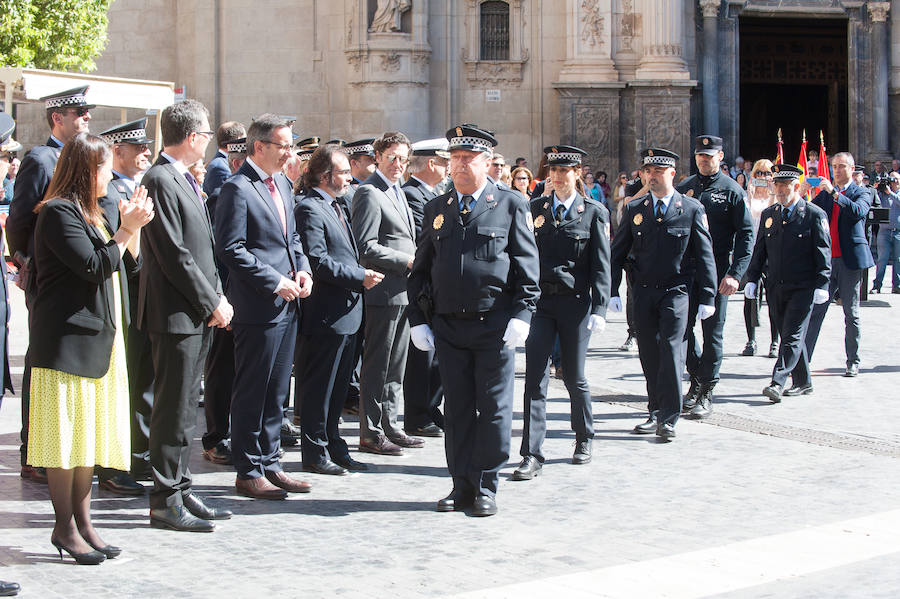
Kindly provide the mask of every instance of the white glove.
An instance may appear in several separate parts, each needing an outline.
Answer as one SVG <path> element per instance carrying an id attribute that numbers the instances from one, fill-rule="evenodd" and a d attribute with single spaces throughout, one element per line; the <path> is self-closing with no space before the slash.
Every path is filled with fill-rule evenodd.
<path id="1" fill-rule="evenodd" d="M 587 329 L 590 331 L 600 333 L 605 329 L 606 325 L 606 321 L 604 317 L 595 314 L 591 314 L 588 321 L 587 325 Z"/>
<path id="2" fill-rule="evenodd" d="M 608 305 L 609 310 L 613 312 L 617 312 L 617 313 L 622 311 L 622 305 L 621 300 L 619 296 L 615 296 L 610 298 L 609 307 Z"/>
<path id="3" fill-rule="evenodd" d="M 715 313 L 716 309 L 714 305 L 698 305 L 698 316 L 700 320 L 704 320 L 710 317 Z"/>
<path id="4" fill-rule="evenodd" d="M 426 324 L 421 324 L 415 326 L 410 329 L 410 337 L 415 347 L 424 352 L 430 351 L 435 348 L 434 341 L 434 336 L 430 327 Z"/>
<path id="5" fill-rule="evenodd" d="M 516 318 L 511 318 L 503 336 L 506 347 L 513 349 L 518 346 L 523 346 L 528 337 L 530 329 L 530 324 Z"/>
<path id="6" fill-rule="evenodd" d="M 813 300 L 814 304 L 821 304 L 825 303 L 829 301 L 830 297 L 829 291 L 824 289 L 815 289 Z"/>
<path id="7" fill-rule="evenodd" d="M 757 287 L 757 283 L 749 282 L 745 284 L 744 294 L 745 298 L 750 299 L 756 299 Z"/>

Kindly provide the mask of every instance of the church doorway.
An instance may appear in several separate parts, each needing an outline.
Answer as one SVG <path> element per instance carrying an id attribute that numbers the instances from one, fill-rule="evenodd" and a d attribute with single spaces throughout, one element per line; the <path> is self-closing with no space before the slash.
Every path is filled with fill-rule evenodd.
<path id="1" fill-rule="evenodd" d="M 828 155 L 848 148 L 848 60 L 847 21 L 843 19 L 798 19 L 749 17 L 739 19 L 740 63 L 740 154 L 750 160 L 775 157 L 778 128 L 782 129 L 786 162 L 796 165 L 804 127 L 810 149 L 819 149 L 819 131 L 823 131 Z"/>

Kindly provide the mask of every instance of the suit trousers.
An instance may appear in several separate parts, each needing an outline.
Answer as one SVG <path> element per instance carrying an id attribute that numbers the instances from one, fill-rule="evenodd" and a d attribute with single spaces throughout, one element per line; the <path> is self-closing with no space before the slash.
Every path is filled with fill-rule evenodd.
<path id="1" fill-rule="evenodd" d="M 691 292 L 688 317 L 685 336 L 686 340 L 686 366 L 687 372 L 701 383 L 714 384 L 718 382 L 720 369 L 724 354 L 723 343 L 723 336 L 728 301 L 728 297 L 716 292 L 714 305 L 716 313 L 701 322 L 703 341 L 702 346 L 698 343 L 694 331 L 699 305 L 696 294 Z"/>
<path id="2" fill-rule="evenodd" d="M 876 275 L 873 284 L 873 288 L 880 291 L 889 264 L 892 271 L 892 279 L 891 288 L 894 290 L 900 290 L 900 229 L 891 229 L 884 226 L 879 231 L 877 237 L 877 262 Z"/>
<path id="3" fill-rule="evenodd" d="M 490 496 L 496 496 L 500 471 L 507 463 L 511 444 L 514 391 L 514 350 L 505 347 L 502 338 L 510 317 L 506 310 L 485 312 L 479 319 L 459 319 L 449 315 L 435 315 L 433 323 L 436 349 L 445 393 L 445 450 L 449 472 L 453 479 L 453 487 L 461 492 L 474 492 Z"/>
<path id="4" fill-rule="evenodd" d="M 651 415 L 656 413 L 660 423 L 676 424 L 681 410 L 681 375 L 684 369 L 684 340 L 689 304 L 688 285 L 679 285 L 668 288 L 659 288 L 635 284 L 634 295 L 639 356 L 647 384 L 648 398 L 648 410 Z"/>
<path id="5" fill-rule="evenodd" d="M 356 335 L 343 335 L 330 333 L 308 335 L 300 334 L 296 350 L 297 376 L 295 380 L 297 403 L 301 405 L 301 446 L 303 463 L 313 465 L 335 458 L 345 458 L 349 456 L 348 444 L 340 437 L 339 423 L 346 396 L 346 391 L 354 366 L 357 342 Z"/>
<path id="6" fill-rule="evenodd" d="M 572 295 L 542 295 L 538 302 L 536 312 L 532 319 L 530 332 L 526 344 L 526 374 L 525 378 L 523 435 L 520 450 L 522 456 L 534 456 L 543 464 L 542 446 L 546 433 L 546 402 L 549 377 L 548 360 L 557 335 L 559 339 L 563 380 L 569 393 L 570 407 L 570 424 L 578 440 L 591 439 L 594 435 L 591 396 L 587 380 L 584 373 L 586 353 L 591 334 L 587 327 L 590 314 L 591 299 L 589 294 Z"/>
<path id="7" fill-rule="evenodd" d="M 210 346 L 211 331 L 205 326 L 200 333 L 186 335 L 163 333 L 150 333 L 155 376 L 153 408 L 150 425 L 149 451 L 154 485 L 149 497 L 151 510 L 182 505 L 182 495 L 191 493 L 192 478 L 189 468 L 190 452 L 196 424 L 195 410 L 199 397 L 198 392 L 203 365 Z"/>
<path id="8" fill-rule="evenodd" d="M 152 347 L 149 336 L 132 324 L 126 329 L 126 359 L 129 381 L 129 390 L 132 414 L 131 429 L 131 445 L 132 453 L 131 470 L 136 476 L 150 470 L 149 457 L 149 439 L 154 397 L 154 377 Z M 136 315 L 132 314 L 133 323 Z"/>
<path id="9" fill-rule="evenodd" d="M 844 315 L 846 366 L 859 364 L 860 325 L 859 320 L 860 288 L 863 270 L 847 269 L 841 256 L 833 259 L 829 287 L 829 299 L 840 298 Z M 808 358 L 811 362 L 823 320 L 831 302 L 814 305 L 806 337 L 806 347 Z"/>
<path id="10" fill-rule="evenodd" d="M 409 324 L 404 315 L 405 307 L 396 305 L 382 306 L 366 305 L 365 339 L 360 380 L 360 439 L 370 441 L 378 435 L 397 436 L 403 432 L 398 424 L 398 414 L 403 395 L 403 385 L 409 341 Z"/>
<path id="11" fill-rule="evenodd" d="M 282 471 L 279 456 L 284 398 L 290 393 L 290 378 L 298 332 L 299 315 L 296 302 L 291 302 L 279 322 L 268 324 L 233 324 L 234 338 L 235 373 L 231 408 L 232 452 L 237 476 L 243 479 L 258 478 L 269 472 Z"/>
<path id="12" fill-rule="evenodd" d="M 213 331 L 210 351 L 205 366 L 204 410 L 207 430 L 201 439 L 204 449 L 211 449 L 229 437 L 229 426 L 235 371 L 234 332 L 227 329 L 217 328 Z"/>
<path id="13" fill-rule="evenodd" d="M 30 410 L 30 395 L 31 363 L 27 349 L 24 358 L 24 365 L 23 380 L 21 390 L 21 403 L 20 458 L 21 466 L 27 466 L 27 454 L 30 420 L 29 416 Z"/>
<path id="14" fill-rule="evenodd" d="M 404 428 L 409 431 L 419 427 L 425 427 L 434 423 L 443 429 L 444 419 L 439 407 L 443 398 L 443 389 L 435 350 L 425 352 L 420 350 L 411 343 L 408 349 L 405 378 L 403 383 L 404 397 Z"/>
<path id="15" fill-rule="evenodd" d="M 779 353 L 773 372 L 772 381 L 784 387 L 789 373 L 795 386 L 811 384 L 807 347 L 804 341 L 808 338 L 808 329 L 813 308 L 813 289 L 788 290 L 772 285 L 767 291 L 769 302 L 773 304 L 781 338 Z"/>

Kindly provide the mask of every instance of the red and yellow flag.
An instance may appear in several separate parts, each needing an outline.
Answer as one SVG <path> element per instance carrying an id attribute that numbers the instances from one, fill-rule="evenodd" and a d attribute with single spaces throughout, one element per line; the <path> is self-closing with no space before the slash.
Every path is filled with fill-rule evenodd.
<path id="1" fill-rule="evenodd" d="M 802 135 L 802 140 L 799 158 L 798 161 L 797 166 L 802 172 L 800 179 L 801 185 L 808 175 L 807 148 L 807 141 L 804 128 Z M 805 198 L 808 200 L 811 198 L 808 191 Z"/>
<path id="2" fill-rule="evenodd" d="M 784 155 L 782 137 L 782 131 L 779 127 L 777 134 L 777 151 L 776 153 L 775 164 L 784 164 Z"/>
<path id="3" fill-rule="evenodd" d="M 823 132 L 820 129 L 820 146 L 818 154 L 818 160 L 816 172 L 816 176 L 822 179 L 827 179 L 830 181 L 826 151 Z M 811 190 L 812 197 L 814 197 L 820 192 L 820 187 L 816 187 Z"/>

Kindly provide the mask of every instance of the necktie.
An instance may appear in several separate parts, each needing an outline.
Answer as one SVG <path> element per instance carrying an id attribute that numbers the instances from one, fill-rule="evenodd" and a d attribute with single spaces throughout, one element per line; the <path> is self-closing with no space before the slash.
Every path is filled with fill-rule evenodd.
<path id="1" fill-rule="evenodd" d="M 284 206 L 280 196 L 275 186 L 273 177 L 271 176 L 264 180 L 267 187 L 280 219 L 283 233 L 286 234 L 286 216 Z"/>
<path id="2" fill-rule="evenodd" d="M 191 186 L 194 191 L 197 198 L 202 204 L 202 194 L 199 186 L 194 176 L 188 171 L 184 172 L 184 176 Z"/>
<path id="3" fill-rule="evenodd" d="M 400 211 L 405 217 L 407 224 L 411 226 L 409 211 L 407 209 L 407 205 L 405 195 L 397 184 L 392 187 L 394 193 L 394 197 Z"/>
<path id="4" fill-rule="evenodd" d="M 662 200 L 658 200 L 656 207 L 656 218 L 657 222 L 661 222 L 665 213 L 665 206 Z"/>
<path id="5" fill-rule="evenodd" d="M 558 204 L 556 208 L 555 222 L 558 227 L 562 223 L 565 211 L 565 206 L 562 204 Z"/>
<path id="6" fill-rule="evenodd" d="M 463 208 L 460 213 L 462 217 L 463 225 L 467 223 L 472 209 L 471 206 L 474 201 L 474 197 L 470 195 L 463 195 L 462 198 L 463 204 Z"/>
<path id="7" fill-rule="evenodd" d="M 337 200 L 336 199 L 332 201 L 332 206 L 335 211 L 337 216 L 339 220 L 343 226 L 348 236 L 352 238 L 345 218 L 342 210 Z"/>

